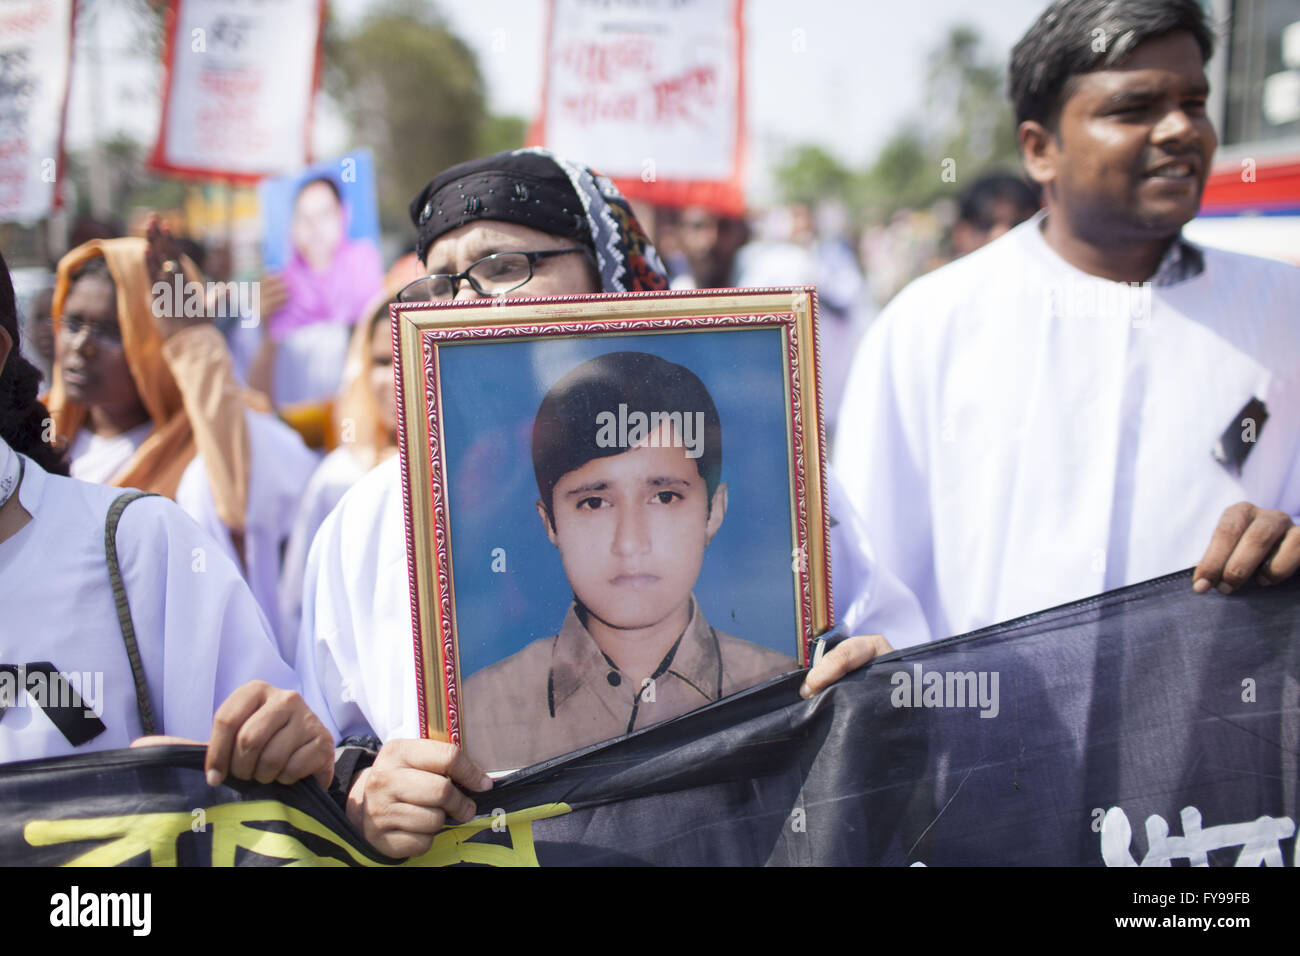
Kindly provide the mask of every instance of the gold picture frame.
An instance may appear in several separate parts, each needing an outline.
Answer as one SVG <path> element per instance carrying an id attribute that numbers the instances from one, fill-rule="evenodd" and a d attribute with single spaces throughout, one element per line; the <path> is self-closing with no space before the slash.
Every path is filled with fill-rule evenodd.
<path id="1" fill-rule="evenodd" d="M 546 384 L 536 368 L 559 362 L 555 356 L 608 355 L 688 354 L 695 365 L 709 368 L 707 391 L 718 393 L 718 445 L 750 457 L 736 467 L 747 491 L 731 498 L 750 502 L 754 516 L 726 545 L 731 556 L 717 574 L 741 575 L 752 565 L 755 577 L 739 578 L 750 596 L 731 605 L 729 621 L 760 614 L 762 602 L 779 600 L 774 547 L 782 527 L 778 501 L 788 508 L 789 532 L 780 559 L 788 569 L 793 628 L 789 656 L 801 667 L 808 666 L 812 642 L 832 625 L 825 449 L 817 349 L 817 298 L 813 288 L 633 293 L 392 305 L 399 443 L 412 601 L 412 621 L 421 735 L 462 744 L 473 758 L 487 745 L 466 734 L 462 665 L 469 655 L 491 660 L 493 651 L 463 644 L 462 625 L 483 643 L 496 618 L 523 587 L 505 548 L 490 548 L 504 575 L 487 577 L 488 539 L 472 529 L 489 526 L 509 536 L 523 523 L 538 542 L 547 519 L 535 494 L 536 517 L 519 518 L 526 424 L 516 421 Z M 474 507 L 495 507 L 491 488 L 509 488 L 509 519 L 483 517 Z M 489 407 L 509 401 L 517 413 L 500 413 L 506 425 L 490 424 Z M 709 613 L 691 591 L 690 619 Z M 584 627 L 590 618 L 565 568 Z M 761 618 L 783 630 L 786 619 L 770 612 Z M 525 552 L 524 567 L 534 566 L 531 545 L 513 545 Z M 465 601 L 457 602 L 458 556 Z M 723 666 L 719 655 L 717 688 L 721 694 Z M 669 492 L 650 500 L 677 503 Z"/>

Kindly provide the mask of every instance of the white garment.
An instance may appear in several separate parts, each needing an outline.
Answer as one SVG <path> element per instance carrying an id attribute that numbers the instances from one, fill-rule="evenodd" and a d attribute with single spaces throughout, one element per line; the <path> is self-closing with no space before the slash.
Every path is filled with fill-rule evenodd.
<path id="1" fill-rule="evenodd" d="M 103 721 L 107 729 L 76 749 L 22 690 L 0 720 L 0 763 L 125 747 L 142 732 L 131 671 L 113 600 L 105 553 L 105 519 L 110 504 L 123 490 L 52 475 L 26 457 L 18 499 L 33 519 L 0 546 L 0 663 L 18 665 L 51 661 Z M 124 510 L 116 536 L 123 579 L 158 731 L 206 741 L 215 709 L 236 689 L 254 678 L 296 691 L 297 680 L 277 651 L 266 621 L 235 566 L 218 553 L 209 539 L 171 500 L 152 496 L 134 502 Z"/>
<path id="2" fill-rule="evenodd" d="M 80 480 L 98 483 L 108 483 L 129 461 L 153 430 L 153 422 L 147 421 L 116 436 L 108 437 L 99 436 L 86 427 L 79 429 L 68 450 L 70 476 Z"/>
<path id="3" fill-rule="evenodd" d="M 250 588 L 269 620 L 278 624 L 280 616 L 278 595 L 282 549 L 288 541 L 301 492 L 317 464 L 318 456 L 307 448 L 295 431 L 271 415 L 245 408 L 251 449 L 248 501 L 244 533 L 244 574 Z M 195 455 L 182 474 L 174 501 L 206 531 L 238 567 L 240 561 L 229 531 L 218 516 L 203 456 Z M 81 441 L 89 430 L 81 429 L 70 448 L 71 472 L 82 480 L 110 481 L 135 451 L 131 449 L 121 456 L 116 467 L 100 478 L 90 479 L 79 455 L 78 444 L 84 449 L 91 447 Z M 288 634 L 281 650 L 286 660 L 292 660 L 293 634 Z M 146 422 L 143 433 L 146 438 L 154 426 Z M 138 428 L 119 437 L 133 436 Z M 91 472 L 99 475 L 100 470 L 92 467 Z"/>
<path id="4" fill-rule="evenodd" d="M 913 282 L 883 311 L 855 360 L 840 417 L 834 465 L 864 522 L 877 556 L 920 600 L 937 639 L 1192 566 L 1202 555 L 1224 510 L 1239 500 L 1300 515 L 1300 270 L 1276 262 L 1204 248 L 1205 271 L 1181 282 L 1136 288 L 1099 279 L 1072 267 L 1048 246 L 1039 228 L 1041 214 L 976 252 Z M 1215 461 L 1211 451 L 1226 428 L 1245 429 L 1238 413 L 1253 396 L 1266 403 L 1269 416 L 1239 475 Z"/>
<path id="5" fill-rule="evenodd" d="M 308 705 L 340 736 L 372 733 L 384 740 L 419 737 L 419 727 L 400 466 L 396 456 L 372 470 L 346 494 L 318 531 L 308 559 L 296 664 Z M 830 506 L 838 521 L 830 531 L 835 604 L 850 633 L 882 632 L 896 648 L 922 643 L 929 638 L 917 601 L 877 564 L 856 533 L 859 519 L 848 508 L 831 476 Z"/>
<path id="6" fill-rule="evenodd" d="M 343 445 L 329 452 L 316 468 L 302 493 L 288 540 L 279 585 L 280 621 L 278 634 L 281 648 L 286 660 L 294 660 L 302 607 L 304 579 L 309 551 L 313 540 L 322 523 L 350 487 L 367 473 L 348 446 Z"/>
<path id="7" fill-rule="evenodd" d="M 273 372 L 273 401 L 277 408 L 304 402 L 318 402 L 333 398 L 339 390 L 352 332 L 351 324 L 330 321 L 314 323 L 295 329 L 277 344 Z"/>
<path id="8" fill-rule="evenodd" d="M 283 554 L 302 492 L 318 462 L 318 457 L 302 441 L 297 432 L 273 416 L 248 409 L 244 411 L 248 424 L 251 456 L 247 511 L 244 532 L 244 576 L 253 594 L 272 625 L 279 624 L 279 589 Z M 198 454 L 185 471 L 177 488 L 176 502 L 214 539 L 220 543 L 227 557 L 239 564 L 232 537 L 218 515 L 202 457 Z M 293 660 L 294 635 L 274 629 L 285 661 Z"/>
<path id="9" fill-rule="evenodd" d="M 17 488 L 21 472 L 21 463 L 16 452 L 0 437 L 0 509 L 7 502 Z"/>

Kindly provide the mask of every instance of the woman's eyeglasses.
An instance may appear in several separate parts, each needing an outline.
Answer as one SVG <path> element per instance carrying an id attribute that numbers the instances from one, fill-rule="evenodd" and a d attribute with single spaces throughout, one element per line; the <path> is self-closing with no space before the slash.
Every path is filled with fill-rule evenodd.
<path id="1" fill-rule="evenodd" d="M 461 281 L 467 281 L 479 295 L 492 297 L 504 295 L 525 285 L 534 277 L 535 264 L 538 260 L 573 253 L 589 254 L 583 246 L 563 249 L 528 252 L 504 252 L 491 255 L 474 262 L 463 272 L 452 275 L 434 274 L 417 279 L 401 289 L 397 297 L 398 302 L 449 301 L 455 297 Z"/>

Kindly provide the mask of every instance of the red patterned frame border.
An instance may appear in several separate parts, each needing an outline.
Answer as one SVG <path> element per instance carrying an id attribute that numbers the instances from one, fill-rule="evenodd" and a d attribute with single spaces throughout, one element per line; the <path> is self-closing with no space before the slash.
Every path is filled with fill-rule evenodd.
<path id="1" fill-rule="evenodd" d="M 535 320 L 484 326 L 446 325 L 418 330 L 428 443 L 429 489 L 435 572 L 432 579 L 439 636 L 445 727 L 434 732 L 456 744 L 460 744 L 458 663 L 454 623 L 452 576 L 437 348 L 441 343 L 602 334 L 773 327 L 782 329 L 789 405 L 790 447 L 794 483 L 796 551 L 799 587 L 800 665 L 807 667 L 814 639 L 834 621 L 828 509 L 825 504 L 826 454 L 820 368 L 816 290 L 804 288 L 755 289 L 586 295 L 470 302 L 397 304 L 391 306 L 394 355 L 400 357 L 401 313 L 472 308 L 479 313 L 498 304 L 540 306 L 612 300 L 786 295 L 793 307 L 789 312 L 736 312 L 731 314 L 656 318 L 618 315 L 576 321 L 539 318 Z M 421 736 L 430 736 L 417 566 L 415 520 L 412 510 L 412 481 L 408 462 L 412 450 L 406 428 L 404 376 L 400 359 L 395 377 L 398 429 L 418 705 Z M 810 531 L 806 426 L 816 428 L 817 466 L 824 492 L 819 510 L 823 580 L 821 608 L 814 607 L 813 581 L 809 561 L 797 559 L 808 554 Z M 811 301 L 810 322 L 815 414 L 809 423 L 803 399 L 799 329 L 804 301 Z M 818 609 L 824 628 L 816 627 Z"/>

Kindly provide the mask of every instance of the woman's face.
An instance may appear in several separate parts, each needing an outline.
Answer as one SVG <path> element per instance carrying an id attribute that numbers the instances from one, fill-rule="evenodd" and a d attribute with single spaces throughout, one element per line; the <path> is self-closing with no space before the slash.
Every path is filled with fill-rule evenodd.
<path id="1" fill-rule="evenodd" d="M 343 210 L 332 189 L 325 182 L 312 182 L 300 192 L 295 203 L 292 225 L 292 240 L 295 248 L 310 267 L 319 272 L 329 268 L 344 235 L 344 223 Z"/>
<path id="2" fill-rule="evenodd" d="M 117 313 L 115 284 L 104 274 L 90 274 L 74 281 L 64 301 L 62 319 L 55 340 L 55 355 L 67 397 L 90 408 L 127 409 L 142 405 L 126 359 Z"/>
<path id="3" fill-rule="evenodd" d="M 371 333 L 369 356 L 369 386 L 377 406 L 380 420 L 391 442 L 396 443 L 396 422 L 391 330 L 391 320 L 386 316 L 376 321 Z"/>

